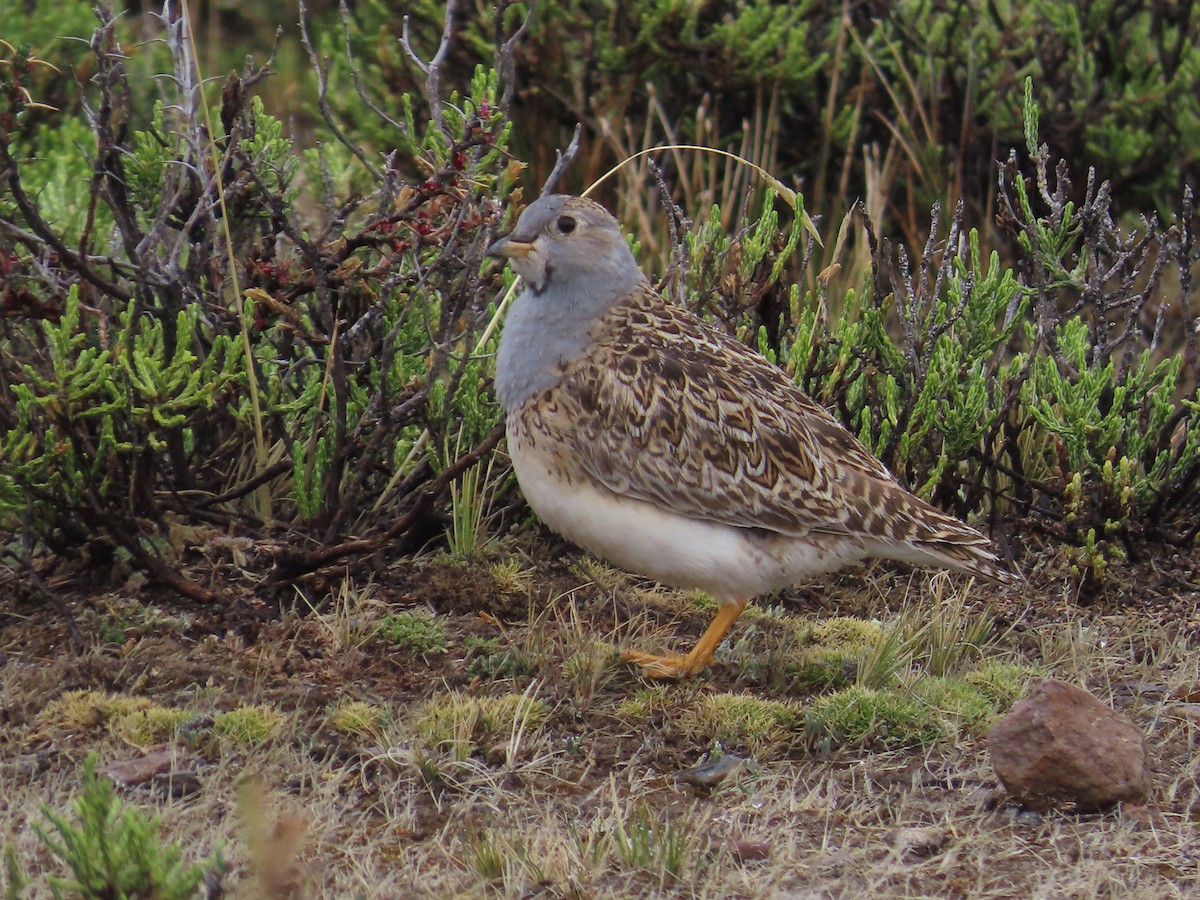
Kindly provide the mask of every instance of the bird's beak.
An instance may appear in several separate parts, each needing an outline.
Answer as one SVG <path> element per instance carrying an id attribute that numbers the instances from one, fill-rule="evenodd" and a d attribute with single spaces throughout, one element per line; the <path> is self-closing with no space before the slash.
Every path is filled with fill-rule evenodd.
<path id="1" fill-rule="evenodd" d="M 511 234 L 494 242 L 487 250 L 487 255 L 514 259 L 523 259 L 533 251 L 533 242 L 519 240 Z"/>

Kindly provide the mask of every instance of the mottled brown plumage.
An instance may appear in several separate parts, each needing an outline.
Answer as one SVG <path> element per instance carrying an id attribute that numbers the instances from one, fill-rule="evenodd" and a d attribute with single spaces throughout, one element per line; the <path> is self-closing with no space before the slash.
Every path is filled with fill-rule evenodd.
<path id="1" fill-rule="evenodd" d="M 713 649 L 749 597 L 872 555 L 952 568 L 997 581 L 1010 581 L 985 536 L 905 491 L 862 444 L 770 362 L 686 310 L 666 302 L 635 269 L 614 220 L 600 206 L 576 198 L 554 197 L 541 199 L 524 213 L 515 233 L 495 247 L 535 286 L 518 300 L 516 330 L 548 322 L 546 340 L 559 340 L 566 349 L 548 355 L 531 375 L 521 369 L 527 348 L 502 345 L 497 379 L 505 388 L 510 451 L 521 484 L 532 506 L 552 528 L 616 564 L 672 585 L 707 589 L 727 604 L 719 621 L 688 658 L 630 654 L 654 675 L 687 675 L 708 663 Z M 630 281 L 617 295 L 592 302 L 595 284 L 603 284 L 606 265 Z M 524 396 L 508 388 L 516 370 L 528 378 Z M 594 259 L 594 284 L 587 276 Z"/>

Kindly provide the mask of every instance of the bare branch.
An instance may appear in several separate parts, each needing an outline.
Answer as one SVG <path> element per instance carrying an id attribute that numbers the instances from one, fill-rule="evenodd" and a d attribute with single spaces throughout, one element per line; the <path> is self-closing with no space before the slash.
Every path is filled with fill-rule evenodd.
<path id="1" fill-rule="evenodd" d="M 339 0 L 339 9 L 341 17 L 347 66 L 354 82 L 357 94 L 367 107 L 389 125 L 401 133 L 407 135 L 407 128 L 405 124 L 392 117 L 369 96 L 361 77 L 361 68 L 357 63 L 354 56 L 351 38 L 351 14 L 346 0 Z"/>
<path id="2" fill-rule="evenodd" d="M 553 193 L 558 181 L 569 167 L 578 154 L 582 129 L 582 123 L 577 123 L 571 140 L 565 151 L 556 149 L 556 163 L 542 186 L 541 192 L 542 196 Z"/>
<path id="3" fill-rule="evenodd" d="M 446 0 L 442 35 L 437 50 L 429 62 L 425 63 L 411 46 L 409 35 L 409 15 L 404 16 L 402 26 L 401 44 L 407 56 L 426 76 L 426 97 L 434 123 L 439 130 L 444 130 L 444 117 L 441 107 L 440 83 L 441 67 L 445 61 L 452 43 L 453 24 L 457 6 L 457 0 Z"/>
<path id="4" fill-rule="evenodd" d="M 353 153 L 375 179 L 383 176 L 376 166 L 371 163 L 362 149 L 348 138 L 336 121 L 328 101 L 328 61 L 323 65 L 312 42 L 308 28 L 308 10 L 305 0 L 299 0 L 299 21 L 302 43 L 305 49 L 318 82 L 318 108 L 324 121 L 337 140 Z"/>
<path id="5" fill-rule="evenodd" d="M 11 195 L 23 219 L 35 235 L 58 254 L 60 260 L 81 277 L 108 295 L 127 303 L 133 296 L 132 292 L 124 289 L 95 272 L 85 259 L 67 246 L 49 224 L 41 216 L 36 207 L 24 190 L 16 160 L 12 156 L 6 142 L 0 140 L 0 176 L 7 185 Z"/>
<path id="6" fill-rule="evenodd" d="M 496 35 L 495 40 L 497 47 L 493 60 L 493 68 L 500 76 L 504 86 L 500 101 L 500 107 L 505 113 L 509 112 L 516 84 L 516 70 L 515 51 L 517 45 L 527 32 L 537 7 L 537 0 L 530 1 L 525 17 L 520 25 L 512 34 L 502 41 L 500 37 L 504 14 L 511 5 L 511 0 L 497 4 L 494 18 Z"/>

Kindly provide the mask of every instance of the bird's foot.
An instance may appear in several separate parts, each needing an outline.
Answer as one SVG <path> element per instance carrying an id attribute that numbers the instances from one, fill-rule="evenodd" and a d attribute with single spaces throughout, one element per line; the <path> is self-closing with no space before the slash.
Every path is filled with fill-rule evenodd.
<path id="1" fill-rule="evenodd" d="M 693 659 L 691 654 L 685 656 L 674 654 L 663 656 L 633 651 L 626 651 L 621 654 L 623 660 L 640 666 L 644 677 L 659 680 L 676 680 L 691 676 L 704 668 L 708 661 Z"/>

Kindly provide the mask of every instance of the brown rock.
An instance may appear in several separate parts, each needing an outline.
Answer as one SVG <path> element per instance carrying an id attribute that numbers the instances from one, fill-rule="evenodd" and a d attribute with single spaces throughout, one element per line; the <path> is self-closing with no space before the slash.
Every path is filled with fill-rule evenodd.
<path id="1" fill-rule="evenodd" d="M 1174 717 L 1195 722 L 1200 723 L 1200 703 L 1194 702 L 1173 704 L 1166 709 L 1166 713 Z"/>
<path id="2" fill-rule="evenodd" d="M 100 771 L 117 785 L 128 787 L 151 782 L 171 796 L 180 797 L 196 792 L 200 787 L 199 778 L 192 769 L 185 754 L 169 749 L 150 752 L 142 756 L 127 760 L 112 762 Z"/>
<path id="3" fill-rule="evenodd" d="M 1073 802 L 1079 811 L 1101 810 L 1121 801 L 1142 799 L 1149 788 L 1143 734 L 1083 688 L 1050 679 L 1041 681 L 1026 699 L 1021 701 L 990 731 L 988 742 L 993 765 L 1000 780 L 1019 802 L 1031 809 L 1044 811 L 1062 802 Z"/>
<path id="4" fill-rule="evenodd" d="M 770 840 L 762 838 L 742 838 L 734 841 L 732 845 L 732 854 L 736 862 L 759 861 L 769 859 L 772 847 Z"/>

